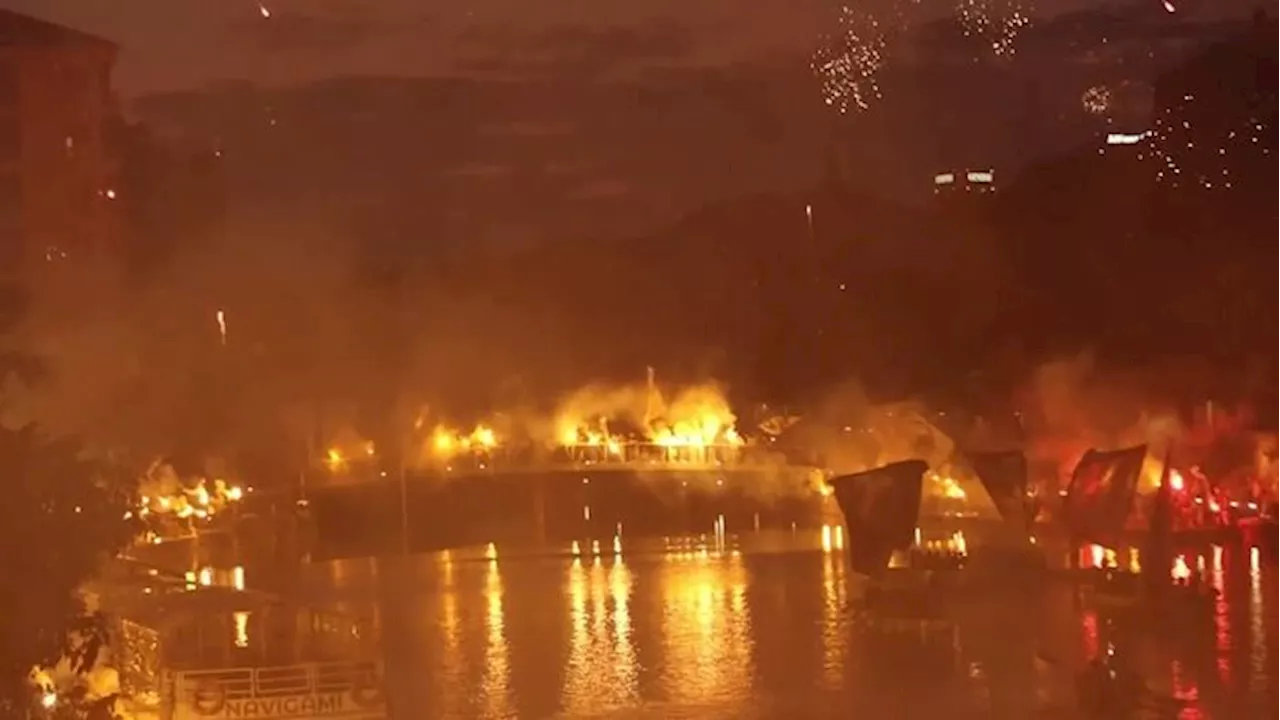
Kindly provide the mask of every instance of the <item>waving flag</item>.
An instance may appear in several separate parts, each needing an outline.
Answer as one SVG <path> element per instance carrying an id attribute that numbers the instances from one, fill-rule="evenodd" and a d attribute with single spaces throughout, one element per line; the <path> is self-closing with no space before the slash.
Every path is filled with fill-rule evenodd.
<path id="1" fill-rule="evenodd" d="M 1088 450 L 1074 470 L 1063 502 L 1062 515 L 1064 522 L 1074 539 L 1114 547 L 1118 544 L 1131 509 L 1147 447 L 1142 445 L 1131 448 L 1106 452 Z"/>
<path id="2" fill-rule="evenodd" d="M 909 547 L 914 539 L 914 530 L 918 519 L 924 474 L 929 466 L 919 459 L 891 464 L 871 471 L 836 477 L 830 480 L 838 504 L 844 516 L 850 539 L 847 555 L 852 569 L 858 573 L 869 576 L 878 576 L 886 570 L 893 551 Z"/>
<path id="3" fill-rule="evenodd" d="M 1005 451 L 1007 452 L 967 453 L 970 464 L 1001 516 L 1010 524 L 1020 529 L 1027 529 L 1034 518 L 1028 504 L 1027 492 L 1028 478 L 1028 462 L 1021 451 Z"/>

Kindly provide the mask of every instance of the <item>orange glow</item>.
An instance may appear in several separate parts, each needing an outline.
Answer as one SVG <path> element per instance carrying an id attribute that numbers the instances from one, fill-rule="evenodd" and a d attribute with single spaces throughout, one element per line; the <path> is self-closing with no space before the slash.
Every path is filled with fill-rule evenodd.
<path id="1" fill-rule="evenodd" d="M 465 453 L 484 454 L 495 450 L 500 444 L 498 436 L 494 429 L 484 424 L 478 424 L 468 434 L 443 426 L 438 426 L 434 429 L 428 442 L 429 456 L 439 460 L 448 460 Z"/>
<path id="2" fill-rule="evenodd" d="M 332 471 L 337 472 L 343 470 L 347 467 L 347 462 L 345 457 L 341 450 L 335 447 L 327 449 L 324 461 L 327 468 Z"/>
<path id="3" fill-rule="evenodd" d="M 1172 579 L 1179 582 L 1188 580 L 1192 574 L 1184 555 L 1178 555 L 1175 559 L 1171 571 L 1171 575 Z"/>
<path id="4" fill-rule="evenodd" d="M 649 459 L 671 462 L 719 463 L 747 443 L 735 427 L 736 418 L 721 390 L 713 384 L 680 388 L 669 402 L 657 388 L 651 375 L 646 386 L 590 387 L 581 389 L 563 401 L 554 421 L 556 442 L 581 461 Z"/>
<path id="5" fill-rule="evenodd" d="M 667 565 L 661 582 L 663 606 L 668 609 L 663 616 L 663 654 L 668 659 L 662 680 L 669 688 L 674 702 L 694 705 L 725 697 L 731 689 L 743 687 L 750 682 L 751 641 L 751 617 L 745 602 L 746 574 L 740 557 L 731 556 L 726 560 L 706 560 L 694 563 L 671 563 Z"/>

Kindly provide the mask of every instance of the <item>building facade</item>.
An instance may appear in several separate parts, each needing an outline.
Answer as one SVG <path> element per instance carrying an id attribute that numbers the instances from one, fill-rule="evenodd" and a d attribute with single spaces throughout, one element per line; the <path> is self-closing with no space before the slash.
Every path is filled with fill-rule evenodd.
<path id="1" fill-rule="evenodd" d="M 34 282 L 46 267 L 91 260 L 111 251 L 123 232 L 116 185 L 117 165 L 105 133 L 116 108 L 111 76 L 118 49 L 109 41 L 27 16 L 0 9 L 0 278 Z"/>

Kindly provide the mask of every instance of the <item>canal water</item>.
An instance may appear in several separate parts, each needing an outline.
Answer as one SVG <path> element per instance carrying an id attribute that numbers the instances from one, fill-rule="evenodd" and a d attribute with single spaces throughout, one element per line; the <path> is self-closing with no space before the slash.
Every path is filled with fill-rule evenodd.
<path id="1" fill-rule="evenodd" d="M 1187 556 L 1184 564 L 1218 592 L 1200 606 L 1164 615 L 1094 606 L 1065 581 L 1053 581 L 1033 594 L 994 595 L 961 612 L 957 631 L 924 637 L 912 630 L 868 630 L 848 607 L 852 581 L 839 550 L 736 551 L 731 540 L 704 548 L 615 555 L 608 547 L 596 555 L 509 558 L 442 554 L 382 560 L 348 560 L 311 565 L 304 586 L 316 598 L 369 618 L 381 637 L 392 716 L 398 720 L 445 718 L 888 718 L 1075 717 L 1075 675 L 1091 658 L 1108 653 L 1143 676 L 1152 688 L 1179 701 L 1173 709 L 1149 717 L 1218 720 L 1274 717 L 1277 704 L 1277 578 L 1275 564 L 1250 547 L 1206 547 Z"/>

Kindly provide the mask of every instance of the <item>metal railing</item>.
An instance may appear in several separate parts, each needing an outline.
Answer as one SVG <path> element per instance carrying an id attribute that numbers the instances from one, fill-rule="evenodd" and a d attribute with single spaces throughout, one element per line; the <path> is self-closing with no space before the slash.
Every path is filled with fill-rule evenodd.
<path id="1" fill-rule="evenodd" d="M 374 684 L 381 685 L 381 667 L 377 661 L 355 661 L 351 662 L 310 663 L 297 665 L 249 668 L 226 668 L 184 671 L 175 674 L 175 685 L 179 699 L 186 699 L 192 694 L 216 689 L 232 700 L 286 696 L 348 692 Z"/>

